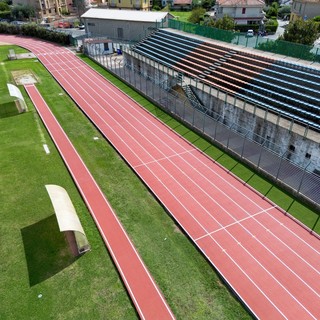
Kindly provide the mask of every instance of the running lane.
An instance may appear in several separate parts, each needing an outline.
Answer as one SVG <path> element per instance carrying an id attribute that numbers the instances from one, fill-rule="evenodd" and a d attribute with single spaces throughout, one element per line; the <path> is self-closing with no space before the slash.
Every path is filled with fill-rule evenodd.
<path id="1" fill-rule="evenodd" d="M 170 309 L 127 235 L 108 202 L 65 133 L 53 115 L 37 89 L 34 85 L 26 85 L 25 88 L 60 153 L 84 200 L 92 215 L 110 253 L 113 259 L 135 306 L 137 311 L 142 319 L 175 319 Z"/>
<path id="2" fill-rule="evenodd" d="M 273 204 L 269 202 L 207 157 L 147 112 L 82 62 L 69 51 L 53 44 L 31 40 L 22 40 L 4 36 L 3 41 L 13 41 L 33 51 L 55 78 L 125 159 L 140 177 L 145 182 L 212 264 L 220 273 L 256 317 L 263 319 L 320 319 L 320 240 L 300 226 Z"/>

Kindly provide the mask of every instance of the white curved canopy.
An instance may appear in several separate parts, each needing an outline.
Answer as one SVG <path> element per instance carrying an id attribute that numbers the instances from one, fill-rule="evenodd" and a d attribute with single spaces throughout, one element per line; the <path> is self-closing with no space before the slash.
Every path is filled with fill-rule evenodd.
<path id="1" fill-rule="evenodd" d="M 54 185 L 45 185 L 46 188 L 51 200 L 57 219 L 60 231 L 62 232 L 67 231 L 74 231 L 79 252 L 83 252 L 89 250 L 88 242 L 86 236 L 71 200 L 66 190 L 60 186 Z"/>

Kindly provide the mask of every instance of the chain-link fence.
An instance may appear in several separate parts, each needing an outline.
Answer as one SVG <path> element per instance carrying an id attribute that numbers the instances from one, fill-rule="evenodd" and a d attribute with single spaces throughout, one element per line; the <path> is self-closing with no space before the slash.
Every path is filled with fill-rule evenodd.
<path id="1" fill-rule="evenodd" d="M 280 40 L 273 40 L 259 36 L 249 37 L 242 33 L 229 31 L 206 26 L 183 22 L 171 19 L 169 22 L 168 27 L 197 35 L 229 43 L 253 48 L 264 51 L 297 58 L 310 61 L 320 62 L 320 47 L 303 45 Z M 158 27 L 162 27 L 160 23 Z"/>

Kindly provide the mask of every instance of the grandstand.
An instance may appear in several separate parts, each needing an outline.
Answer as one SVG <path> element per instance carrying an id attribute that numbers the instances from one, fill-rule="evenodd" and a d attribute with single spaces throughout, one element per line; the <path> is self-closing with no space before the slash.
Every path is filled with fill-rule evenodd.
<path id="1" fill-rule="evenodd" d="M 287 57 L 245 48 L 240 46 L 169 28 L 150 30 L 150 34 L 132 45 L 124 44 L 119 41 L 113 43 L 114 48 L 121 47 L 123 55 L 101 55 L 88 51 L 91 57 L 154 102 L 161 108 L 224 149 L 284 189 L 319 209 L 320 197 L 319 191 L 320 181 L 320 80 L 320 69 L 312 68 L 310 62 L 299 60 L 299 64 Z"/>
<path id="2" fill-rule="evenodd" d="M 228 92 L 238 98 L 274 113 L 288 119 L 293 120 L 320 132 L 320 70 L 308 67 L 249 53 L 244 51 L 218 45 L 213 42 L 205 41 L 166 29 L 159 29 L 141 41 L 133 47 L 133 51 L 157 61 L 190 78 L 195 78 L 208 85 Z"/>

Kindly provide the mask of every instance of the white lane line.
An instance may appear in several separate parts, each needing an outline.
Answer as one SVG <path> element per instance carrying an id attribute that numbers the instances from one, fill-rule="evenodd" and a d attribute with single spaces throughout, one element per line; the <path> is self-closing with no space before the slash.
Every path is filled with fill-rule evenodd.
<path id="1" fill-rule="evenodd" d="M 265 213 L 270 210 L 275 208 L 274 206 L 269 208 L 258 212 L 242 219 L 236 221 L 220 228 L 213 231 L 209 233 L 195 239 L 193 240 L 197 241 L 208 236 L 218 232 L 226 229 L 237 224 L 241 224 L 242 222 L 252 218 L 263 213 Z M 251 235 L 254 237 L 256 236 Z"/>

